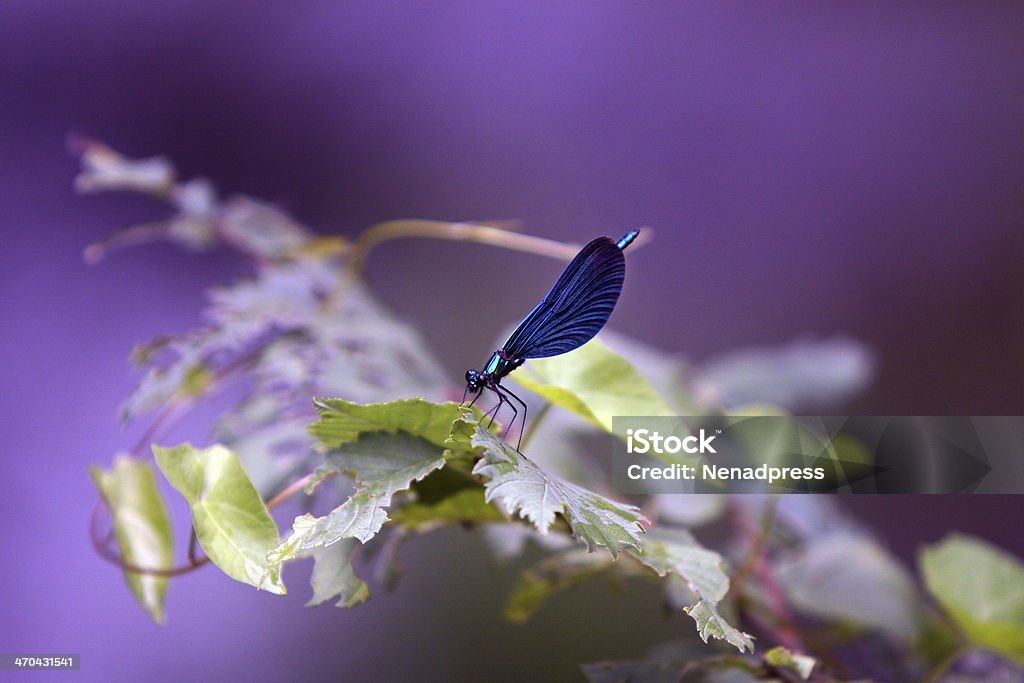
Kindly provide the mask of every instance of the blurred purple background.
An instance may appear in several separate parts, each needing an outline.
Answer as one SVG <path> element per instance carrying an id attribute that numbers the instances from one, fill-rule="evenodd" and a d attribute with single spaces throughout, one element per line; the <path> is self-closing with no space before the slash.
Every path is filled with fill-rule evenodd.
<path id="1" fill-rule="evenodd" d="M 482 556 L 477 538 L 455 531 L 412 542 L 403 555 L 410 570 L 398 591 L 352 611 L 304 609 L 306 566 L 295 573 L 288 599 L 259 594 L 210 570 L 172 583 L 167 626 L 153 626 L 133 602 L 118 573 L 92 553 L 85 528 L 95 496 L 85 468 L 129 447 L 138 430 L 117 427 L 117 407 L 134 383 L 126 359 L 133 343 L 196 324 L 203 289 L 245 272 L 226 255 L 191 256 L 163 246 L 122 253 L 91 269 L 81 261 L 81 248 L 114 228 L 164 217 L 164 209 L 132 196 L 75 197 L 70 187 L 76 166 L 63 147 L 69 131 L 92 135 L 131 155 L 167 154 L 187 176 L 208 175 L 225 192 L 244 192 L 274 200 L 320 231 L 353 234 L 375 221 L 401 217 L 456 219 L 519 218 L 531 233 L 576 242 L 646 224 L 658 230 L 656 244 L 633 255 L 627 288 L 612 325 L 653 344 L 699 360 L 732 348 L 842 332 L 865 341 L 879 354 L 878 382 L 845 411 L 869 414 L 1019 414 L 1024 412 L 1024 87 L 1024 6 L 1013 3 L 704 4 L 646 3 L 477 4 L 335 3 L 122 2 L 43 3 L 9 0 L 0 5 L 0 293 L 5 561 L 0 566 L 0 651 L 80 651 L 85 679 L 346 677 L 353 679 L 574 676 L 579 661 L 640 655 L 646 646 L 690 628 L 678 618 L 663 623 L 653 589 L 606 597 L 603 586 L 583 588 L 544 610 L 526 628 L 504 624 L 498 613 L 512 570 L 450 559 Z M 417 241 L 384 246 L 371 258 L 370 275 L 398 312 L 427 331 L 454 377 L 485 359 L 497 332 L 528 308 L 560 269 L 554 261 L 477 246 Z M 991 538 L 1021 554 L 1018 498 L 860 498 L 850 502 L 903 559 L 953 527 Z M 604 601 L 602 619 L 577 620 L 592 598 Z"/>

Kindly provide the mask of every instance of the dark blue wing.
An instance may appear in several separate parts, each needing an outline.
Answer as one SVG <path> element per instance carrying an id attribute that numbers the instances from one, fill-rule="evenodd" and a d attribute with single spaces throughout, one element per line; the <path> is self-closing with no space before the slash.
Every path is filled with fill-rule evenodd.
<path id="1" fill-rule="evenodd" d="M 547 295 L 519 325 L 502 347 L 507 357 L 518 359 L 540 358 L 558 355 L 571 351 L 593 338 L 606 323 L 617 301 L 624 281 L 625 265 L 623 253 L 614 240 L 601 236 L 587 244 L 568 265 Z"/>

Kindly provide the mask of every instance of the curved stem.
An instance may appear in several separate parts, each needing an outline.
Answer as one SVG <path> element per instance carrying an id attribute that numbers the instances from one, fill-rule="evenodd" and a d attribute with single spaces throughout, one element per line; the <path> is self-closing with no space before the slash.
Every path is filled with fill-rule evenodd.
<path id="1" fill-rule="evenodd" d="M 182 409 L 185 404 L 178 401 L 173 401 L 166 404 L 153 420 L 136 442 L 129 453 L 133 458 L 141 458 L 143 450 L 151 445 L 159 433 L 176 420 L 184 411 Z"/>
<path id="2" fill-rule="evenodd" d="M 199 556 L 197 551 L 198 547 L 198 540 L 194 525 L 190 532 L 190 536 L 188 552 L 189 563 L 194 567 L 201 562 L 205 562 L 208 558 L 204 556 Z"/>
<path id="3" fill-rule="evenodd" d="M 273 497 L 265 504 L 268 509 L 273 509 L 282 502 L 307 486 L 312 479 L 318 473 L 314 471 L 306 475 L 288 486 Z M 333 470 L 322 474 L 322 480 L 327 479 L 339 473 L 335 470 Z"/>
<path id="4" fill-rule="evenodd" d="M 188 573 L 209 562 L 209 557 L 195 557 L 190 547 L 190 563 L 172 568 L 161 568 L 143 567 L 127 562 L 116 552 L 109 547 L 112 540 L 113 533 L 103 534 L 100 529 L 100 519 L 101 511 L 107 508 L 105 499 L 101 496 L 94 507 L 90 525 L 90 536 L 94 547 L 101 557 L 125 571 L 152 576 L 173 577 Z"/>
<path id="5" fill-rule="evenodd" d="M 808 651 L 836 674 L 845 678 L 846 673 L 842 664 L 821 642 L 814 632 L 801 628 L 788 606 L 784 591 L 777 581 L 768 560 L 767 547 L 775 523 L 779 498 L 772 496 L 757 526 L 738 505 L 733 508 L 733 514 L 740 533 L 751 535 L 749 556 L 737 573 L 730 591 L 742 602 L 749 602 L 753 592 L 749 583 L 750 576 L 756 579 L 771 621 L 761 619 L 751 610 L 747 613 L 764 628 L 773 634 L 781 645 L 795 651 Z"/>
<path id="6" fill-rule="evenodd" d="M 749 520 L 741 507 L 734 508 L 734 513 L 740 532 L 750 536 L 750 551 L 747 559 L 737 572 L 731 590 L 736 595 L 741 595 L 748 590 L 747 581 L 751 574 L 759 580 L 776 622 L 774 634 L 780 643 L 787 648 L 799 651 L 803 649 L 803 637 L 787 607 L 785 597 L 775 580 L 765 556 L 766 543 L 773 528 L 778 498 L 770 498 L 759 524 L 755 525 Z"/>
<path id="7" fill-rule="evenodd" d="M 548 239 L 514 233 L 509 229 L 516 224 L 512 221 L 481 223 L 460 223 L 424 220 L 400 220 L 380 223 L 370 227 L 357 238 L 352 254 L 351 267 L 354 272 L 362 272 L 367 256 L 378 244 L 396 239 L 427 238 L 474 242 L 546 256 L 566 261 L 571 260 L 579 250 L 579 245 L 568 244 Z"/>
<path id="8" fill-rule="evenodd" d="M 170 577 L 186 574 L 208 563 L 209 557 L 199 554 L 198 541 L 194 527 L 191 531 L 188 552 L 189 563 L 171 568 L 142 567 L 128 562 L 110 547 L 114 539 L 112 530 L 104 535 L 100 526 L 100 515 L 104 509 L 109 509 L 105 499 L 100 495 L 93 510 L 90 526 L 90 535 L 93 546 L 101 557 L 125 571 L 146 575 Z M 272 509 L 291 496 L 305 488 L 316 473 L 313 472 L 294 482 L 268 501 L 265 507 Z M 322 476 L 326 478 L 333 476 L 337 472 L 329 472 Z"/>

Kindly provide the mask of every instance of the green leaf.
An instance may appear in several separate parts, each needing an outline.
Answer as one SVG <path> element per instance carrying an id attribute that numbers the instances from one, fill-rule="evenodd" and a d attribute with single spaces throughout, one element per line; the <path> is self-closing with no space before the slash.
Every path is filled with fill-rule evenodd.
<path id="1" fill-rule="evenodd" d="M 580 416 L 606 431 L 612 431 L 612 416 L 670 416 L 676 413 L 626 358 L 612 351 L 597 338 L 562 356 L 530 360 L 526 367 L 512 376 L 515 381 L 553 403 Z"/>
<path id="2" fill-rule="evenodd" d="M 920 556 L 921 571 L 928 590 L 974 643 L 1011 657 L 1018 662 L 1024 662 L 1024 566 L 1017 558 L 977 538 L 960 534 L 951 534 L 938 544 L 925 549 Z"/>
<path id="3" fill-rule="evenodd" d="M 266 554 L 277 545 L 279 538 L 278 530 L 266 507 L 235 454 L 220 444 L 204 449 L 197 449 L 188 443 L 172 448 L 153 447 L 157 463 L 166 478 L 190 505 L 197 538 L 207 556 L 223 571 L 236 580 L 279 594 L 286 592 L 278 571 L 268 572 Z"/>
<path id="4" fill-rule="evenodd" d="M 363 405 L 336 398 L 315 398 L 314 402 L 321 419 L 310 427 L 311 432 L 327 449 L 334 449 L 358 439 L 361 435 L 379 432 L 390 434 L 407 433 L 439 446 L 444 446 L 451 432 L 452 424 L 462 413 L 459 405 L 451 402 L 440 404 L 434 403 L 418 398 Z"/>
<path id="5" fill-rule="evenodd" d="M 337 597 L 336 606 L 346 608 L 352 607 L 369 599 L 370 593 L 368 585 L 356 575 L 351 560 L 355 545 L 355 540 L 346 539 L 327 547 L 319 547 L 307 552 L 314 558 L 314 566 L 311 578 L 311 585 L 313 589 L 313 596 L 306 606 L 315 606 Z"/>
<path id="6" fill-rule="evenodd" d="M 775 569 L 776 577 L 794 608 L 805 614 L 819 618 L 878 630 L 907 645 L 914 643 L 919 635 L 920 611 L 916 588 L 912 579 L 898 562 L 874 541 L 862 536 L 852 536 L 846 532 L 837 532 L 808 543 L 797 553 L 778 562 Z"/>
<path id="7" fill-rule="evenodd" d="M 422 531 L 442 524 L 468 524 L 488 522 L 507 522 L 505 515 L 494 505 L 486 502 L 483 487 L 477 486 L 460 489 L 434 502 L 425 502 L 421 499 L 404 505 L 391 514 L 393 520 L 409 529 Z M 441 470 L 436 473 L 441 474 L 447 470 Z"/>
<path id="8" fill-rule="evenodd" d="M 641 552 L 633 553 L 640 561 L 652 569 L 660 576 L 671 574 L 681 577 L 694 595 L 693 604 L 685 609 L 689 615 L 696 622 L 698 633 L 706 643 L 709 637 L 725 640 L 742 651 L 754 651 L 751 637 L 727 623 L 717 610 L 717 606 L 728 592 L 729 580 L 722 567 L 722 558 L 716 553 L 700 546 L 689 533 L 683 530 L 654 527 L 643 540 Z"/>
<path id="9" fill-rule="evenodd" d="M 517 623 L 522 623 L 529 619 L 543 603 L 556 593 L 568 589 L 616 566 L 608 555 L 596 554 L 576 548 L 550 555 L 520 574 L 518 581 L 506 604 L 505 611 L 506 618 Z"/>
<path id="10" fill-rule="evenodd" d="M 458 440 L 467 428 L 472 428 L 471 444 L 475 448 L 484 448 L 483 455 L 472 472 L 485 478 L 486 501 L 501 500 L 510 514 L 518 514 L 527 519 L 542 533 L 548 532 L 558 513 L 565 518 L 577 539 L 585 544 L 589 551 L 598 546 L 607 548 L 614 556 L 622 549 L 639 548 L 640 538 L 644 530 L 642 523 L 648 521 L 635 506 L 618 503 L 545 472 L 532 462 L 506 444 L 467 414 L 453 427 L 453 440 Z"/>
<path id="11" fill-rule="evenodd" d="M 171 525 L 165 502 L 157 488 L 154 473 L 149 463 L 122 455 L 115 458 L 112 469 L 108 472 L 94 466 L 91 470 L 93 479 L 109 509 L 121 557 L 126 564 L 149 569 L 169 569 L 173 561 L 173 545 Z M 162 623 L 165 615 L 164 602 L 169 578 L 125 570 L 125 578 L 135 598 L 156 623 Z"/>
<path id="12" fill-rule="evenodd" d="M 790 669 L 795 673 L 803 680 L 807 680 L 810 676 L 816 664 L 816 660 L 812 657 L 795 653 L 781 646 L 777 646 L 769 650 L 763 657 L 765 662 L 772 667 Z"/>
<path id="13" fill-rule="evenodd" d="M 423 478 L 446 463 L 443 448 L 420 437 L 397 431 L 395 433 L 373 432 L 362 433 L 356 441 L 346 441 L 329 453 L 327 466 L 350 474 L 356 479 L 356 490 L 347 501 L 323 517 L 316 518 L 307 514 L 295 519 L 292 534 L 268 556 L 272 569 L 280 571 L 280 564 L 316 547 L 326 547 L 346 538 L 356 538 L 364 543 L 373 538 L 388 519 L 385 509 L 397 492 L 408 489 L 412 482 Z"/>

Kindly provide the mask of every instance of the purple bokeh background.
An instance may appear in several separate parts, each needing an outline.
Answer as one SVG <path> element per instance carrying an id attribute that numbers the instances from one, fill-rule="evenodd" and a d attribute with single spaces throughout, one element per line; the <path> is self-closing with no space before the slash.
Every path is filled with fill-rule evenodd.
<path id="1" fill-rule="evenodd" d="M 0 293 L 5 561 L 0 566 L 0 651 L 82 652 L 84 680 L 156 678 L 277 680 L 284 677 L 419 678 L 573 676 L 576 661 L 632 656 L 688 627 L 680 618 L 662 622 L 654 590 L 607 597 L 601 585 L 571 593 L 523 628 L 500 622 L 500 603 L 513 572 L 484 559 L 478 539 L 457 530 L 412 542 L 403 555 L 410 570 L 398 591 L 352 611 L 303 609 L 305 567 L 294 573 L 288 599 L 259 594 L 212 571 L 197 572 L 171 585 L 168 625 L 155 627 L 132 601 L 119 574 L 93 554 L 85 531 L 95 496 L 85 468 L 130 446 L 139 429 L 120 430 L 115 413 L 135 380 L 125 360 L 133 343 L 195 324 L 203 290 L 245 272 L 228 255 L 191 256 L 160 245 L 118 255 L 92 269 L 81 261 L 82 247 L 117 227 L 161 218 L 164 210 L 132 196 L 75 197 L 70 188 L 76 165 L 63 148 L 70 131 L 93 135 L 132 155 L 167 154 L 186 175 L 206 174 L 223 190 L 268 197 L 320 231 L 354 234 L 372 222 L 399 217 L 455 219 L 519 218 L 530 233 L 578 242 L 641 224 L 655 227 L 658 241 L 631 257 L 629 282 L 612 324 L 648 342 L 699 360 L 732 348 L 842 332 L 866 341 L 879 356 L 879 380 L 847 412 L 882 414 L 1019 414 L 1024 412 L 1024 87 L 1024 5 L 1009 3 L 704 4 L 642 3 L 480 4 L 334 3 L 123 2 L 47 3 L 8 0 L 0 5 Z M 555 262 L 478 246 L 412 241 L 382 247 L 369 262 L 373 280 L 399 313 L 425 330 L 454 376 L 484 360 L 496 335 L 539 296 L 560 269 Z M 1021 508 L 1017 498 L 862 497 L 850 503 L 904 559 L 951 528 L 972 531 L 1024 554 L 1018 530 L 1006 528 Z M 585 619 L 589 599 L 603 602 L 600 618 Z"/>

